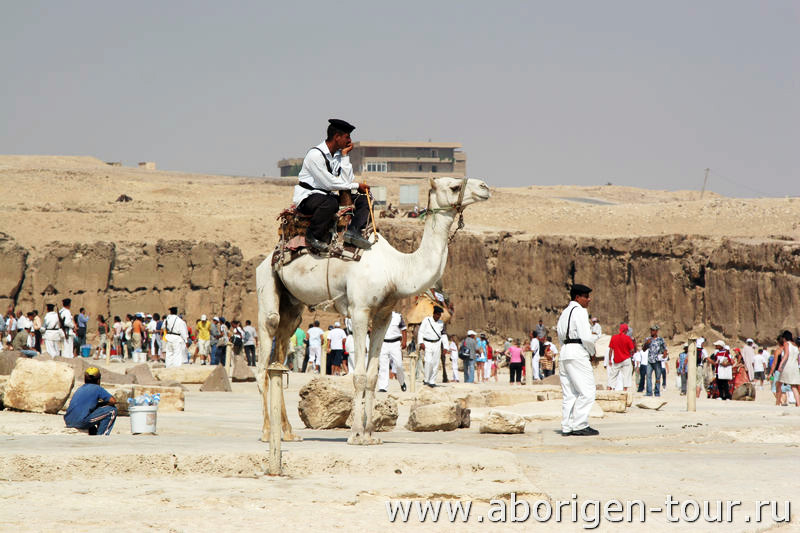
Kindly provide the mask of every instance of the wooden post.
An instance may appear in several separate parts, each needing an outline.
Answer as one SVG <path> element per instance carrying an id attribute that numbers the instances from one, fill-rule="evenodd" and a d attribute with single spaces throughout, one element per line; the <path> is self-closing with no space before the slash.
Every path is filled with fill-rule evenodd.
<path id="1" fill-rule="evenodd" d="M 281 439 L 282 435 L 281 418 L 281 410 L 283 399 L 283 375 L 287 369 L 280 363 L 273 363 L 267 369 L 269 380 L 269 412 L 270 420 L 269 475 L 281 475 L 282 471 L 281 464 Z"/>
<path id="2" fill-rule="evenodd" d="M 111 345 L 110 336 L 109 332 L 107 330 L 106 337 L 107 335 L 106 346 L 106 363 L 110 365 L 110 357 L 111 359 L 110 353 L 110 349 Z M 108 330 L 108 325 L 107 328 Z"/>
<path id="3" fill-rule="evenodd" d="M 415 394 L 416 390 L 416 367 L 418 356 L 417 352 L 412 352 L 409 355 L 411 362 L 409 373 L 410 373 L 410 392 Z"/>
<path id="4" fill-rule="evenodd" d="M 696 339 L 690 338 L 688 340 L 689 346 L 687 353 L 687 394 L 687 411 L 692 412 L 696 412 L 696 385 L 697 381 L 696 346 Z"/>
<path id="5" fill-rule="evenodd" d="M 526 385 L 532 385 L 534 380 L 533 378 L 533 374 L 532 357 L 533 353 L 529 351 L 525 351 L 523 355 L 525 364 L 526 374 Z"/>

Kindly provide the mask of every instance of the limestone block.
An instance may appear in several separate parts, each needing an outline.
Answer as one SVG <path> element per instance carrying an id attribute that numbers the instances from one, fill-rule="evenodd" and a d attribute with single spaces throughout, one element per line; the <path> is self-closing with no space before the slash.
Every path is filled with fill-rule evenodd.
<path id="1" fill-rule="evenodd" d="M 214 369 L 208 377 L 203 383 L 200 388 L 200 391 L 205 392 L 231 392 L 232 390 L 230 380 L 224 367 L 219 365 L 213 367 Z"/>
<path id="2" fill-rule="evenodd" d="M 9 376 L 1 375 L 0 376 L 0 410 L 4 409 L 3 398 L 4 394 L 6 385 L 9 378 Z"/>
<path id="3" fill-rule="evenodd" d="M 216 367 L 208 365 L 181 365 L 180 367 L 164 368 L 160 368 L 152 367 L 152 373 L 159 381 L 163 382 L 176 381 L 181 383 L 196 384 L 203 384 Z"/>
<path id="4" fill-rule="evenodd" d="M 337 388 L 331 379 L 326 377 L 316 377 L 300 389 L 299 393 L 300 399 L 298 403 L 298 413 L 305 426 L 312 429 L 328 429 L 346 427 L 348 418 L 352 410 L 353 398 L 353 393 Z"/>
<path id="5" fill-rule="evenodd" d="M 668 403 L 667 401 L 652 397 L 644 397 L 636 403 L 636 406 L 643 409 L 655 410 L 659 410 L 663 407 Z"/>
<path id="6" fill-rule="evenodd" d="M 231 381 L 236 382 L 252 382 L 256 379 L 251 367 L 247 366 L 246 360 L 243 355 L 234 355 L 232 374 L 231 377 Z"/>
<path id="7" fill-rule="evenodd" d="M 142 363 L 129 368 L 124 373 L 133 377 L 134 383 L 144 385 L 155 385 L 160 384 L 153 375 L 149 367 L 146 363 Z"/>
<path id="8" fill-rule="evenodd" d="M 74 370 L 68 365 L 52 361 L 38 361 L 26 358 L 19 358 L 10 376 L 5 389 L 3 401 L 6 407 L 25 411 L 55 414 L 63 407 L 73 388 L 74 376 Z"/>
<path id="9" fill-rule="evenodd" d="M 433 404 L 417 405 L 412 408 L 406 428 L 412 431 L 424 432 L 431 431 L 451 431 L 457 429 L 461 423 L 461 414 L 458 408 L 458 404 L 454 402 L 442 402 Z"/>
<path id="10" fill-rule="evenodd" d="M 624 391 L 609 391 L 596 391 L 595 396 L 595 402 L 602 408 L 604 412 L 612 412 L 623 413 L 627 411 L 628 394 Z"/>
<path id="11" fill-rule="evenodd" d="M 21 352 L 13 351 L 4 351 L 0 353 L 0 375 L 6 376 L 10 375 L 14 368 L 16 364 L 18 358 L 25 357 Z"/>
<path id="12" fill-rule="evenodd" d="M 372 418 L 375 431 L 389 431 L 395 428 L 398 415 L 398 406 L 396 400 L 391 396 L 375 402 Z M 346 426 L 352 428 L 353 416 L 352 411 L 347 419 Z"/>
<path id="13" fill-rule="evenodd" d="M 479 429 L 479 433 L 515 434 L 524 433 L 526 423 L 525 418 L 516 413 L 494 409 L 489 412 L 487 416 L 480 424 Z"/>

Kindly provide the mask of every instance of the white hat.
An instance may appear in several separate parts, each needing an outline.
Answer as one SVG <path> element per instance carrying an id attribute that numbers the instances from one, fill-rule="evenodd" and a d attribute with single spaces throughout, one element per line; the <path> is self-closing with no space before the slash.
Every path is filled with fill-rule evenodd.
<path id="1" fill-rule="evenodd" d="M 334 327 L 339 328 L 340 326 L 340 322 L 336 321 L 334 324 Z"/>
<path id="2" fill-rule="evenodd" d="M 468 330 L 467 334 L 468 336 L 477 335 L 475 331 L 471 330 Z"/>
<path id="3" fill-rule="evenodd" d="M 597 322 L 600 320 L 596 317 L 592 317 L 592 322 Z"/>
<path id="4" fill-rule="evenodd" d="M 202 314 L 201 317 L 201 321 L 205 321 L 207 320 L 207 316 L 204 314 Z"/>
<path id="5" fill-rule="evenodd" d="M 725 347 L 725 343 L 721 340 L 719 340 L 714 342 L 714 346 L 716 346 Z"/>
<path id="6" fill-rule="evenodd" d="M 508 337 L 507 340 L 509 341 L 513 341 L 513 338 L 512 337 Z"/>
<path id="7" fill-rule="evenodd" d="M 749 338 L 747 338 L 745 342 L 748 344 L 752 344 L 754 342 L 753 339 Z"/>
<path id="8" fill-rule="evenodd" d="M 729 345 L 725 344 L 727 345 L 724 345 L 724 349 L 727 351 L 728 351 L 732 350 L 730 349 Z"/>
<path id="9" fill-rule="evenodd" d="M 219 317 L 215 316 L 211 319 L 214 321 L 219 321 Z"/>

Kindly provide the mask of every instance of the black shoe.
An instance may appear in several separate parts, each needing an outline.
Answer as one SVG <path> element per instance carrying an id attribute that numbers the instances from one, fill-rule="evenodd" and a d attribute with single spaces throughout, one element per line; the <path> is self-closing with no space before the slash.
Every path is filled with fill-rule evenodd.
<path id="1" fill-rule="evenodd" d="M 319 252 L 328 252 L 329 248 L 328 244 L 317 239 L 308 231 L 305 236 L 306 244 L 313 250 Z"/>
<path id="2" fill-rule="evenodd" d="M 562 429 L 561 434 L 562 436 L 567 437 L 565 436 L 569 436 L 573 433 L 569 432 L 564 432 Z"/>
<path id="3" fill-rule="evenodd" d="M 372 244 L 360 234 L 360 232 L 353 230 L 347 230 L 344 235 L 344 242 L 352 245 L 362 249 L 371 249 Z"/>
<path id="4" fill-rule="evenodd" d="M 588 426 L 580 430 L 572 431 L 570 435 L 581 436 L 594 436 L 599 435 L 599 431 Z"/>
<path id="5" fill-rule="evenodd" d="M 404 393 L 407 389 L 407 387 L 405 383 L 402 383 L 401 385 L 401 389 Z"/>
<path id="6" fill-rule="evenodd" d="M 378 392 L 385 392 L 383 393 L 387 392 L 386 389 L 379 389 Z"/>

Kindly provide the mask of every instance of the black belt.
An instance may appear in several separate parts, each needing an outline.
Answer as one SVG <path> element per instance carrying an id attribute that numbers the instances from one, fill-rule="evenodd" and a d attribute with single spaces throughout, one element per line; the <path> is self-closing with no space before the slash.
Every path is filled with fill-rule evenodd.
<path id="1" fill-rule="evenodd" d="M 402 337 L 396 337 L 398 338 L 388 339 L 384 339 L 383 343 L 394 343 L 402 340 Z"/>
<path id="2" fill-rule="evenodd" d="M 564 343 L 562 344 L 582 344 L 582 340 L 578 339 L 565 339 Z"/>
<path id="3" fill-rule="evenodd" d="M 439 339 L 422 339 L 426 342 L 438 342 L 441 340 Z"/>
<path id="4" fill-rule="evenodd" d="M 334 193 L 333 192 L 325 189 L 317 188 L 316 188 L 305 182 L 300 181 L 299 180 L 298 185 L 305 189 L 313 191 L 317 191 L 332 195 Z"/>
<path id="5" fill-rule="evenodd" d="M 62 328 L 46 328 L 46 330 L 51 331 L 57 331 L 61 329 Z"/>

